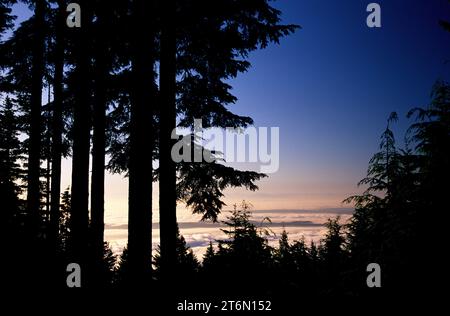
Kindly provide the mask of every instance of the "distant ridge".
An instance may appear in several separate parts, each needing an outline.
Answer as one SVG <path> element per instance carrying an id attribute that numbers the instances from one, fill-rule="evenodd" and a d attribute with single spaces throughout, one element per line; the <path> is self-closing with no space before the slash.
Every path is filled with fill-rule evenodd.
<path id="1" fill-rule="evenodd" d="M 252 210 L 251 212 L 256 214 L 273 213 L 280 213 L 301 214 L 326 214 L 347 215 L 352 215 L 354 212 L 354 208 L 323 208 L 325 209 L 309 210 L 293 209 L 291 210 L 287 209 L 279 210 L 275 209 L 269 210 Z"/>
<path id="2" fill-rule="evenodd" d="M 273 222 L 263 221 L 265 222 L 257 221 L 249 221 L 253 224 L 257 226 L 268 227 L 319 227 L 325 225 L 322 223 L 315 223 L 311 221 L 297 221 L 277 222 Z M 226 227 L 226 225 L 219 222 L 215 223 L 209 222 L 179 222 L 178 224 L 179 228 L 184 228 L 188 229 L 191 228 L 213 228 Z M 128 224 L 122 224 L 118 225 L 110 224 L 105 224 L 105 229 L 109 230 L 116 229 L 128 229 Z M 156 229 L 160 228 L 158 223 L 153 223 L 152 228 Z"/>

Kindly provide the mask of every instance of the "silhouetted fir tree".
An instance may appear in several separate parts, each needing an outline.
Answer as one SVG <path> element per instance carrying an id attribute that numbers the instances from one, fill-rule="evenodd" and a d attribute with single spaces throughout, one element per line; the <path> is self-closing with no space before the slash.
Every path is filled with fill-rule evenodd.
<path id="1" fill-rule="evenodd" d="M 86 266 L 88 241 L 89 209 L 88 201 L 89 197 L 89 172 L 90 150 L 90 138 L 92 118 L 91 108 L 92 104 L 92 86 L 91 63 L 92 54 L 91 39 L 92 8 L 90 2 L 82 0 L 78 2 L 83 9 L 83 14 L 81 14 L 81 28 L 71 28 L 68 34 L 73 41 L 73 58 L 74 68 L 73 77 L 71 83 L 74 95 L 73 122 L 72 168 L 71 195 L 71 249 L 74 261 L 80 264 L 82 269 Z"/>
<path id="2" fill-rule="evenodd" d="M 380 191 L 385 191 L 388 199 L 397 193 L 395 183 L 399 170 L 399 153 L 397 149 L 393 132 L 391 129 L 391 124 L 399 120 L 396 112 L 392 112 L 389 117 L 387 123 L 387 127 L 381 136 L 380 151 L 374 155 L 369 163 L 368 176 L 360 182 L 369 186 L 369 190 Z"/>
<path id="3" fill-rule="evenodd" d="M 159 134 L 160 138 L 159 143 L 159 191 L 160 231 L 160 255 L 161 261 L 159 265 L 162 280 L 170 278 L 175 268 L 176 259 L 177 229 L 176 207 L 177 199 L 177 190 L 176 185 L 177 181 L 176 168 L 175 163 L 171 156 L 172 148 L 176 141 L 172 137 L 172 132 L 176 127 L 176 73 L 177 75 L 176 64 L 177 45 L 176 36 L 176 24 L 178 20 L 175 0 L 168 0 L 166 1 L 160 1 L 161 23 L 160 80 L 160 97 Z"/>
<path id="4" fill-rule="evenodd" d="M 109 80 L 110 63 L 109 26 L 112 21 L 116 21 L 113 17 L 111 12 L 110 5 L 105 1 L 99 0 L 94 3 L 94 10 L 96 19 L 93 23 L 93 32 L 95 32 L 93 43 L 93 52 L 95 64 L 93 78 L 94 83 L 93 94 L 93 128 L 92 151 L 91 201 L 91 228 L 93 260 L 94 269 L 93 274 L 94 278 L 98 279 L 97 276 L 103 273 L 96 274 L 96 269 L 101 268 L 104 252 L 104 203 L 105 181 L 106 126 L 106 113 L 108 105 L 107 90 L 107 84 Z"/>
<path id="5" fill-rule="evenodd" d="M 291 246 L 289 244 L 288 234 L 284 228 L 281 235 L 281 236 L 279 240 L 279 245 L 277 251 L 278 263 L 282 265 L 286 262 L 291 262 L 292 260 Z"/>
<path id="6" fill-rule="evenodd" d="M 6 232 L 5 236 L 10 235 L 20 222 L 20 213 L 21 205 L 19 195 L 23 189 L 18 182 L 24 179 L 25 173 L 20 163 L 25 159 L 19 138 L 20 128 L 20 117 L 16 116 L 17 109 L 17 105 L 13 99 L 6 97 L 0 108 L 0 200 L 2 204 L 1 222 Z"/>
<path id="7" fill-rule="evenodd" d="M 278 247 L 275 251 L 275 259 L 277 264 L 277 268 L 278 268 L 281 274 L 281 279 L 288 279 L 289 276 L 293 278 L 296 268 L 294 264 L 294 255 L 292 247 L 289 242 L 288 234 L 284 228 L 278 242 Z"/>
<path id="8" fill-rule="evenodd" d="M 412 189 L 405 182 L 405 171 L 402 165 L 403 160 L 402 153 L 396 147 L 394 135 L 391 129 L 391 124 L 399 119 L 394 111 L 388 119 L 386 128 L 381 137 L 380 151 L 371 158 L 366 178 L 360 181 L 359 185 L 366 185 L 367 188 L 363 195 L 351 197 L 346 202 L 355 202 L 355 212 L 349 223 L 348 246 L 353 263 L 353 269 L 356 274 L 353 279 L 363 278 L 363 272 L 360 267 L 372 262 L 382 262 L 386 265 L 386 260 L 398 251 L 396 244 L 390 241 L 398 240 L 398 233 L 403 230 L 395 223 L 405 211 L 403 206 L 408 198 L 401 193 L 405 188 Z M 391 275 L 389 263 L 384 271 L 386 276 Z"/>
<path id="9" fill-rule="evenodd" d="M 132 72 L 131 76 L 133 84 L 131 93 L 130 116 L 130 145 L 128 170 L 129 182 L 129 199 L 128 251 L 130 270 L 136 283 L 144 283 L 151 278 L 151 254 L 152 244 L 151 235 L 152 213 L 152 166 L 153 138 L 152 119 L 154 111 L 155 95 L 154 85 L 155 39 L 154 21 L 155 13 L 155 6 L 154 1 L 138 0 L 132 0 L 132 24 L 133 36 L 131 40 L 132 46 Z"/>
<path id="10" fill-rule="evenodd" d="M 297 241 L 294 241 L 293 246 L 289 242 L 288 234 L 284 228 L 278 242 L 278 248 L 276 248 L 274 254 L 274 258 L 276 265 L 277 272 L 279 285 L 276 287 L 283 287 L 286 291 L 290 291 L 296 289 L 297 284 L 299 280 L 299 275 L 298 270 L 304 268 L 296 265 L 297 262 L 296 259 L 299 255 L 298 252 Z"/>
<path id="11" fill-rule="evenodd" d="M 54 16 L 54 44 L 53 57 L 52 61 L 54 66 L 53 79 L 53 91 L 54 97 L 53 102 L 51 128 L 51 161 L 52 165 L 51 174 L 51 184 L 50 227 L 49 234 L 50 242 L 57 244 L 58 234 L 58 229 L 60 218 L 61 172 L 61 160 L 64 154 L 63 143 L 64 121 L 63 115 L 64 109 L 64 79 L 65 49 L 64 45 L 65 37 L 65 33 L 66 1 L 62 0 L 56 0 L 57 6 Z"/>
<path id="12" fill-rule="evenodd" d="M 351 284 L 352 291 L 364 293 L 365 283 L 354 281 L 363 279 L 365 274 L 361 267 L 373 262 L 379 263 L 383 270 L 383 282 L 392 288 L 396 285 L 404 287 L 407 277 L 411 272 L 411 261 L 415 261 L 414 256 L 419 239 L 417 222 L 419 218 L 417 201 L 423 199 L 420 193 L 421 180 L 419 158 L 411 149 L 400 150 L 396 147 L 393 134 L 389 124 L 397 119 L 396 114 L 391 114 L 387 127 L 381 138 L 380 152 L 374 155 L 369 164 L 368 176 L 359 183 L 369 186 L 363 195 L 350 198 L 346 200 L 355 202 L 355 212 L 348 225 L 349 230 L 347 238 L 350 255 L 350 263 L 348 280 Z M 411 140 L 407 140 L 407 147 Z"/>
<path id="13" fill-rule="evenodd" d="M 417 152 L 421 170 L 423 177 L 422 192 L 430 198 L 426 200 L 429 204 L 430 209 L 439 208 L 445 203 L 446 182 L 450 174 L 450 159 L 447 148 L 450 143 L 450 105 L 450 86 L 447 82 L 438 81 L 433 88 L 431 104 L 426 108 L 415 108 L 408 113 L 408 117 L 416 116 L 416 122 L 412 124 L 409 131 L 414 134 L 410 137 Z"/>
<path id="14" fill-rule="evenodd" d="M 176 258 L 175 265 L 171 271 L 172 275 L 171 279 L 177 282 L 194 282 L 197 275 L 196 274 L 200 268 L 200 264 L 193 253 L 192 249 L 188 247 L 186 242 L 183 236 L 179 232 L 177 227 L 176 254 Z M 153 264 L 155 268 L 154 275 L 156 279 L 160 279 L 164 280 L 164 277 L 162 267 L 162 262 L 161 249 L 159 246 L 156 250 L 156 253 L 153 258 Z"/>
<path id="15" fill-rule="evenodd" d="M 179 114 L 180 126 L 193 128 L 194 119 L 202 119 L 203 127 L 224 127 L 244 128 L 254 123 L 251 118 L 234 114 L 226 107 L 236 102 L 236 97 L 230 93 L 231 87 L 227 80 L 249 69 L 250 65 L 247 59 L 249 52 L 267 46 L 269 42 L 279 43 L 279 39 L 292 33 L 299 26 L 279 24 L 281 12 L 271 7 L 267 0 L 247 2 L 222 1 L 213 3 L 206 1 L 186 1 L 180 6 L 179 21 L 180 29 L 178 48 L 180 52 L 177 62 L 177 70 L 181 76 L 177 85 L 179 96 L 177 102 Z M 252 191 L 258 189 L 254 182 L 265 176 L 258 173 L 241 171 L 215 163 L 196 163 L 189 164 L 177 164 L 181 181 L 178 186 L 179 197 L 196 213 L 202 214 L 204 219 L 216 220 L 224 204 L 221 199 L 223 188 L 244 186 Z M 199 153 L 204 153 L 205 148 L 198 148 Z M 193 152 L 196 146 L 192 146 Z"/>
<path id="16" fill-rule="evenodd" d="M 33 234 L 37 232 L 39 221 L 40 197 L 40 163 L 41 141 L 41 133 L 42 123 L 41 116 L 42 94 L 44 71 L 44 43 L 45 37 L 44 33 L 45 23 L 45 12 L 47 4 L 45 0 L 36 0 L 30 2 L 34 5 L 33 28 L 33 35 L 31 75 L 30 111 L 29 130 L 28 170 L 27 189 L 27 209 L 30 221 L 32 226 Z"/>
<path id="17" fill-rule="evenodd" d="M 113 252 L 108 242 L 104 242 L 103 248 L 102 265 L 101 275 L 96 277 L 100 280 L 100 285 L 105 288 L 109 288 L 113 287 L 115 279 L 116 272 L 117 256 Z"/>
<path id="18" fill-rule="evenodd" d="M 304 237 L 300 238 L 302 239 L 296 240 L 294 241 L 290 247 L 291 259 L 295 265 L 297 270 L 298 270 L 303 273 L 305 273 L 308 267 L 309 261 L 309 257 L 308 248 L 305 241 Z"/>
<path id="19" fill-rule="evenodd" d="M 90 254 L 88 263 L 89 265 L 87 270 L 84 274 L 84 279 L 88 278 L 90 288 L 103 289 L 103 290 L 112 288 L 117 285 L 115 283 L 117 280 L 116 275 L 117 271 L 116 270 L 117 256 L 113 252 L 108 242 L 104 242 L 100 257 L 98 259 L 98 249 L 94 249 L 91 244 L 89 250 L 90 252 L 96 251 L 94 254 Z"/>
<path id="20" fill-rule="evenodd" d="M 405 233 L 405 238 L 417 239 L 416 244 L 411 246 L 409 260 L 414 260 L 418 263 L 409 267 L 404 274 L 405 279 L 411 270 L 419 271 L 417 281 L 428 287 L 433 286 L 432 281 L 442 277 L 439 271 L 446 268 L 441 260 L 436 263 L 426 257 L 416 256 L 414 250 L 418 248 L 428 248 L 438 257 L 445 245 L 445 220 L 434 220 L 432 216 L 421 216 L 433 212 L 441 216 L 441 210 L 446 210 L 448 190 L 448 180 L 450 176 L 450 157 L 448 149 L 450 145 L 450 87 L 447 82 L 439 81 L 433 86 L 430 104 L 425 108 L 417 108 L 410 111 L 408 117 L 416 116 L 416 122 L 410 126 L 411 140 L 415 147 L 420 187 L 407 198 L 413 202 L 415 215 L 408 225 L 401 230 Z M 422 234 L 418 238 L 411 235 L 419 232 L 419 223 L 424 235 L 435 235 L 435 242 L 430 246 L 428 241 L 422 238 Z"/>
<path id="21" fill-rule="evenodd" d="M 207 272 L 208 273 L 212 265 L 213 266 L 214 264 L 214 258 L 216 253 L 215 253 L 212 241 L 210 241 L 205 253 L 203 256 L 202 265 L 202 270 Z"/>
<path id="22" fill-rule="evenodd" d="M 219 248 L 216 255 L 218 263 L 217 270 L 221 272 L 223 279 L 238 282 L 245 279 L 246 281 L 241 283 L 239 289 L 234 289 L 234 294 L 254 295 L 258 293 L 262 294 L 266 294 L 272 290 L 268 285 L 272 283 L 271 278 L 271 271 L 274 266 L 274 261 L 272 255 L 272 248 L 268 245 L 268 241 L 260 232 L 254 224 L 250 222 L 250 206 L 247 202 L 243 201 L 239 209 L 236 204 L 229 217 L 223 222 L 228 228 L 222 230 L 230 239 L 219 241 Z M 232 289 L 227 287 L 224 291 Z"/>
<path id="23" fill-rule="evenodd" d="M 449 136 L 449 89 L 446 83 L 438 82 L 433 90 L 432 101 L 428 109 L 414 109 L 408 113 L 408 118 L 417 112 L 417 122 L 413 123 L 407 133 L 405 149 L 401 150 L 395 147 L 394 137 L 389 125 L 396 116 L 391 115 L 388 121 L 388 126 L 382 136 L 381 150 L 370 160 L 368 176 L 360 182 L 369 186 L 363 195 L 351 197 L 347 200 L 355 203 L 355 211 L 348 226 L 347 244 L 350 256 L 350 262 L 348 279 L 353 293 L 365 294 L 365 284 L 356 281 L 363 278 L 364 274 L 361 268 L 371 262 L 376 262 L 381 265 L 383 273 L 383 283 L 392 294 L 398 289 L 402 289 L 404 295 L 414 294 L 414 286 L 428 284 L 432 278 L 426 271 L 430 271 L 430 260 L 418 254 L 418 249 L 425 249 L 428 242 L 419 235 L 419 224 L 427 231 L 431 226 L 434 234 L 437 224 L 427 221 L 427 213 L 441 208 L 445 201 L 446 180 L 449 175 L 449 156 L 446 149 L 450 143 Z M 431 248 L 433 253 L 437 256 L 441 248 L 438 237 L 436 242 Z"/>
<path id="24" fill-rule="evenodd" d="M 342 280 L 342 273 L 345 263 L 345 256 L 346 256 L 344 247 L 345 239 L 343 230 L 343 226 L 339 222 L 339 215 L 336 219 L 328 219 L 326 224 L 327 232 L 322 240 L 319 249 L 319 255 L 322 261 L 323 275 L 324 278 L 323 289 L 326 294 L 339 294 L 343 287 Z"/>
<path id="25" fill-rule="evenodd" d="M 282 274 L 293 292 L 309 297 L 312 297 L 318 293 L 317 288 L 318 288 L 317 283 L 319 282 L 320 268 L 321 263 L 319 259 L 319 254 L 314 242 L 312 240 L 309 248 L 307 245 L 303 236 L 298 240 L 294 240 L 290 246 L 290 259 L 288 262 L 288 269 L 280 267 Z"/>
<path id="26" fill-rule="evenodd" d="M 118 287 L 119 288 L 127 288 L 132 286 L 131 281 L 131 275 L 129 260 L 129 255 L 128 246 L 126 246 L 123 250 L 120 256 L 118 257 L 117 264 L 116 272 L 114 282 L 114 286 Z"/>

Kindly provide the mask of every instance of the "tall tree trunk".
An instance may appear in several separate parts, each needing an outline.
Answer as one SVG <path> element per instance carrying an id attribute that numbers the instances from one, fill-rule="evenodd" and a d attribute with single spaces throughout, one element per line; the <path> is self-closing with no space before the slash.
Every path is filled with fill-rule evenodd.
<path id="1" fill-rule="evenodd" d="M 51 135 L 50 131 L 51 125 L 50 127 L 51 113 L 46 113 L 47 117 L 45 119 L 46 130 L 45 135 L 46 139 L 45 140 L 45 158 L 46 162 L 45 175 L 45 219 L 48 223 L 50 219 L 50 205 L 51 201 L 50 200 L 51 196 L 50 195 L 51 185 L 50 181 L 51 177 L 51 170 L 52 166 L 51 157 Z M 51 98 L 52 84 L 48 78 L 47 85 L 48 83 L 47 96 L 47 105 L 51 104 Z"/>
<path id="2" fill-rule="evenodd" d="M 167 279 L 173 271 L 176 259 L 177 220 L 176 215 L 176 167 L 171 155 L 171 149 L 174 142 L 171 137 L 173 129 L 176 128 L 176 59 L 175 16 L 175 0 L 162 1 L 162 22 L 160 76 L 160 96 L 161 104 L 160 127 L 160 147 L 159 168 L 160 172 L 159 179 L 160 199 L 159 197 L 160 225 L 161 265 L 162 277 Z"/>
<path id="3" fill-rule="evenodd" d="M 106 38 L 107 34 L 106 17 L 107 4 L 103 1 L 99 4 L 105 4 L 106 8 L 100 6 L 97 11 L 97 27 L 95 47 L 95 70 L 94 77 L 95 83 L 93 115 L 93 129 L 92 170 L 91 193 L 91 221 L 92 241 L 94 249 L 95 262 L 100 265 L 103 254 L 104 230 L 104 207 L 105 155 L 106 137 L 105 133 L 106 125 L 106 109 L 107 99 L 106 82 L 108 74 L 107 63 L 108 50 Z"/>
<path id="4" fill-rule="evenodd" d="M 134 23 L 133 38 L 132 77 L 133 75 L 132 94 L 129 169 L 129 211 L 128 242 L 129 258 L 132 274 L 131 278 L 136 282 L 144 281 L 150 277 L 152 242 L 151 236 L 152 214 L 152 164 L 153 140 L 152 117 L 153 113 L 152 106 L 155 100 L 154 69 L 154 49 L 155 33 L 153 29 L 154 2 L 149 0 L 133 0 L 133 19 Z"/>
<path id="5" fill-rule="evenodd" d="M 66 9 L 64 0 L 58 0 L 58 8 L 56 26 L 55 62 L 54 84 L 53 85 L 54 93 L 52 123 L 52 140 L 51 157 L 52 163 L 51 186 L 50 226 L 50 237 L 54 245 L 57 246 L 57 242 L 59 230 L 60 215 L 61 175 L 62 142 L 63 122 L 62 114 L 63 112 L 63 87 L 64 65 L 64 34 Z"/>
<path id="6" fill-rule="evenodd" d="M 28 214 L 31 218 L 33 227 L 36 228 L 40 206 L 40 161 L 41 139 L 41 132 L 42 120 L 41 116 L 42 96 L 42 83 L 44 67 L 44 37 L 43 30 L 44 26 L 45 0 L 35 0 L 34 35 L 32 53 L 32 74 L 31 97 L 31 102 L 29 140 L 28 165 L 28 183 L 27 192 Z"/>
<path id="7" fill-rule="evenodd" d="M 75 95 L 73 131 L 72 183 L 71 192 L 71 214 L 73 250 L 74 259 L 79 261 L 80 265 L 84 263 L 88 242 L 89 204 L 88 205 L 89 191 L 89 173 L 90 139 L 91 116 L 90 91 L 90 57 L 89 53 L 90 41 L 90 10 L 88 0 L 83 0 L 78 2 L 82 8 L 81 17 L 81 27 L 72 29 L 75 34 L 75 54 L 76 58 L 75 81 Z"/>

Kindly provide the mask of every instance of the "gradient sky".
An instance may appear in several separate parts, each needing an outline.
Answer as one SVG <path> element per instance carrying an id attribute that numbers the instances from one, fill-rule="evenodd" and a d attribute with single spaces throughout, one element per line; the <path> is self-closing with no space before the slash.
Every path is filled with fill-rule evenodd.
<path id="1" fill-rule="evenodd" d="M 256 126 L 280 126 L 280 170 L 260 183 L 260 191 L 227 190 L 226 202 L 230 205 L 245 199 L 251 201 L 255 209 L 317 209 L 342 206 L 343 198 L 360 191 L 355 184 L 365 175 L 369 159 L 377 150 L 380 136 L 390 111 L 397 111 L 402 118 L 396 127 L 398 142 L 402 142 L 404 132 L 409 123 L 404 117 L 409 108 L 428 104 L 432 84 L 438 79 L 448 79 L 449 65 L 444 62 L 450 58 L 450 35 L 438 26 L 438 19 L 450 19 L 450 6 L 446 0 L 403 1 L 399 0 L 377 1 L 381 6 L 382 28 L 370 30 L 366 25 L 366 6 L 372 1 L 357 1 L 279 0 L 273 5 L 283 11 L 283 22 L 302 25 L 302 29 L 282 40 L 280 46 L 272 45 L 267 49 L 250 54 L 251 70 L 231 82 L 239 101 L 230 108 L 236 113 L 253 117 Z M 116 218 L 124 218 L 127 213 L 127 181 L 117 176 L 107 176 L 105 201 L 107 222 L 112 222 Z M 70 161 L 64 161 L 63 188 L 70 184 Z M 179 215 L 181 221 L 193 219 L 183 209 Z M 21 5 L 16 11 L 22 18 L 27 15 Z"/>
<path id="2" fill-rule="evenodd" d="M 262 183 L 260 192 L 248 196 L 250 200 L 263 203 L 258 207 L 279 208 L 315 208 L 339 206 L 342 199 L 356 190 L 355 183 L 365 175 L 368 160 L 377 149 L 380 135 L 390 112 L 397 111 L 402 118 L 411 107 L 427 104 L 433 83 L 439 78 L 448 78 L 450 67 L 444 63 L 450 57 L 450 34 L 439 28 L 438 19 L 449 19 L 450 6 L 447 1 L 407 1 L 391 0 L 379 2 L 382 12 L 382 28 L 373 30 L 366 26 L 366 7 L 369 1 L 277 1 L 275 6 L 283 11 L 284 22 L 300 24 L 303 28 L 294 35 L 282 40 L 281 45 L 254 53 L 251 57 L 253 68 L 233 82 L 239 101 L 235 108 L 238 113 L 250 113 L 258 126 L 280 126 L 281 144 L 280 171 Z M 402 142 L 404 129 L 409 123 L 403 118 L 396 128 L 398 142 Z"/>

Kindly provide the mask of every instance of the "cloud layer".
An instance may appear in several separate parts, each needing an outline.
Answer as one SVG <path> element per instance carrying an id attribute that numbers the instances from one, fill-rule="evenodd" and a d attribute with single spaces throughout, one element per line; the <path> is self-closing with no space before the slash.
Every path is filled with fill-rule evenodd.
<path id="1" fill-rule="evenodd" d="M 352 213 L 352 209 L 329 209 L 325 210 L 260 210 L 252 211 L 252 221 L 256 226 L 266 228 L 271 232 L 267 237 L 270 245 L 276 246 L 280 235 L 285 228 L 291 241 L 304 237 L 307 243 L 312 241 L 317 242 L 320 240 L 326 231 L 324 224 L 328 218 L 341 217 L 341 222 L 346 222 Z M 226 234 L 221 230 L 227 226 L 220 222 L 216 223 L 187 221 L 179 223 L 180 232 L 199 259 L 201 259 L 209 243 L 218 240 L 222 240 L 227 238 Z M 127 243 L 128 225 L 122 223 L 125 221 L 119 221 L 123 224 L 116 224 L 110 223 L 105 225 L 105 238 L 110 244 L 113 250 L 116 254 L 120 254 Z M 153 229 L 152 233 L 153 243 L 153 249 L 155 249 L 159 243 L 159 223 L 153 223 Z M 270 218 L 272 222 L 267 222 L 266 218 Z M 225 213 L 222 219 L 226 218 L 226 211 Z"/>

